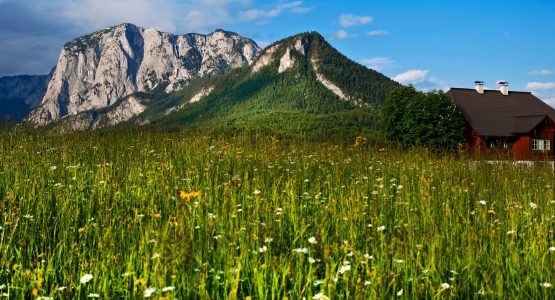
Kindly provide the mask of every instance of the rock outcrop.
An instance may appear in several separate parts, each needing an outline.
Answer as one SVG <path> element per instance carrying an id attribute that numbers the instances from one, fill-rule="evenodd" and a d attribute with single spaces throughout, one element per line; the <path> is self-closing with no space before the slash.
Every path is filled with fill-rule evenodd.
<path id="1" fill-rule="evenodd" d="M 103 128 L 116 125 L 126 121 L 142 113 L 146 108 L 146 106 L 141 99 L 140 99 L 132 95 L 120 100 L 119 100 L 107 109 L 100 111 L 89 111 L 81 112 L 75 115 L 67 116 L 63 117 L 57 122 L 55 127 L 61 131 L 69 131 L 95 129 Z"/>
<path id="2" fill-rule="evenodd" d="M 68 116 L 76 115 L 82 112 L 99 109 L 110 106 L 120 99 L 137 92 L 145 92 L 161 89 L 169 93 L 185 87 L 191 80 L 214 73 L 220 74 L 231 68 L 235 68 L 254 62 L 260 50 L 254 41 L 230 32 L 219 30 L 207 35 L 195 34 L 175 35 L 151 29 L 141 28 L 131 24 L 122 24 L 78 38 L 64 45 L 56 67 L 40 105 L 32 111 L 27 120 L 35 126 L 41 126 Z"/>

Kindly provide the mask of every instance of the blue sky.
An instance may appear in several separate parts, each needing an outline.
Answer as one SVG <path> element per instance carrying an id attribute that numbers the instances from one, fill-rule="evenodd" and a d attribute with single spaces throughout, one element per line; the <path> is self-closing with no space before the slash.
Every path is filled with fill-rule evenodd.
<path id="1" fill-rule="evenodd" d="M 324 1 L 179 0 L 0 0 L 0 76 L 19 74 L 45 74 L 55 65 L 59 51 L 65 42 L 80 35 L 125 22 L 179 34 L 191 32 L 208 33 L 219 27 L 254 39 L 262 46 L 288 36 L 307 31 L 318 31 L 335 47 L 350 58 L 375 69 L 406 84 L 412 84 L 423 90 L 457 87 L 472 87 L 475 80 L 485 81 L 487 87 L 494 89 L 497 81 L 509 81 L 511 90 L 532 91 L 545 101 L 555 106 L 555 1 L 477 0 L 455 1 L 436 0 Z"/>

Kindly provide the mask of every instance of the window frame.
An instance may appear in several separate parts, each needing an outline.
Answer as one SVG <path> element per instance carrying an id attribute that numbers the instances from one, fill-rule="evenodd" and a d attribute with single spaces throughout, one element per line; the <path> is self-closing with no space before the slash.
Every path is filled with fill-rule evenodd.
<path id="1" fill-rule="evenodd" d="M 552 148 L 551 141 L 552 140 L 547 139 L 532 139 L 531 145 L 533 151 L 551 151 L 551 146 Z"/>

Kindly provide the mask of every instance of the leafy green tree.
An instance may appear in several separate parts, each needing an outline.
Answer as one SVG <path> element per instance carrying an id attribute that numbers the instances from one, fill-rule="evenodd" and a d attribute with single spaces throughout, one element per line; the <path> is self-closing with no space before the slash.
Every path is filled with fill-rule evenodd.
<path id="1" fill-rule="evenodd" d="M 396 144 L 404 144 L 404 140 L 406 132 L 403 125 L 407 112 L 407 108 L 412 99 L 416 99 L 420 94 L 411 86 L 407 87 L 403 86 L 399 86 L 399 87 L 392 89 L 388 95 L 382 107 L 382 131 L 385 138 L 389 141 Z"/>
<path id="2" fill-rule="evenodd" d="M 441 91 L 436 91 L 425 93 L 416 91 L 413 86 L 401 87 L 392 90 L 384 103 L 382 111 L 382 127 L 385 138 L 392 143 L 407 146 L 423 146 L 438 149 L 453 149 L 457 147 L 459 143 L 463 142 L 464 136 L 464 119 L 453 103 L 450 98 Z"/>

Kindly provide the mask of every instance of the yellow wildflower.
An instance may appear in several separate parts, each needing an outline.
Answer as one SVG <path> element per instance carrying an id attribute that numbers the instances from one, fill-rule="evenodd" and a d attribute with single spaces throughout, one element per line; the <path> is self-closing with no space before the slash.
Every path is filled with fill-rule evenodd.
<path id="1" fill-rule="evenodd" d="M 85 232 L 85 228 L 83 227 L 82 227 L 78 229 L 78 233 L 81 234 L 83 234 Z"/>
<path id="2" fill-rule="evenodd" d="M 146 287 L 147 282 L 145 278 L 139 278 L 141 279 L 136 279 L 134 282 L 134 284 L 135 286 L 140 284 L 140 285 L 144 287 L 145 285 Z"/>
<path id="3" fill-rule="evenodd" d="M 201 196 L 201 192 L 197 192 L 195 191 L 188 193 L 187 193 L 183 191 L 179 191 L 179 195 L 183 200 L 187 201 L 187 202 L 192 200 L 193 199 L 198 198 Z"/>

